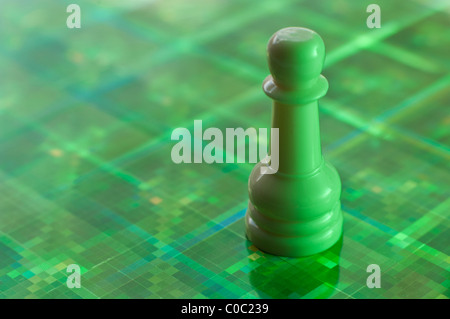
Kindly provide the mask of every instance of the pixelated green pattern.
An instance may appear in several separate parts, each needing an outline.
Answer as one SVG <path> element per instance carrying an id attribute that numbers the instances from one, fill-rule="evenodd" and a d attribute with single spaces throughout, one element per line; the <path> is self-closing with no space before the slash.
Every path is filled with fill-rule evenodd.
<path id="1" fill-rule="evenodd" d="M 0 298 L 449 298 L 450 231 L 449 171 L 450 151 L 449 113 L 450 59 L 449 7 L 447 1 L 377 1 L 382 10 L 382 28 L 366 28 L 366 8 L 372 1 L 253 0 L 249 1 L 77 1 L 82 10 L 82 29 L 66 29 L 66 1 L 11 1 L 1 1 L 0 58 Z M 327 55 L 324 73 L 330 83 L 329 93 L 320 101 L 321 135 L 324 153 L 340 173 L 343 184 L 344 236 L 332 249 L 317 255 L 300 259 L 275 257 L 261 252 L 245 239 L 243 218 L 247 202 L 247 179 L 254 164 L 175 165 L 170 159 L 172 130 L 177 127 L 193 128 L 194 118 L 203 120 L 203 127 L 268 127 L 270 123 L 270 102 L 260 88 L 267 71 L 265 51 L 267 40 L 278 28 L 301 25 L 316 30 L 326 42 Z M 81 289 L 68 289 L 66 267 L 74 263 L 82 267 Z M 382 273 L 380 290 L 366 287 L 368 264 L 379 264 Z"/>

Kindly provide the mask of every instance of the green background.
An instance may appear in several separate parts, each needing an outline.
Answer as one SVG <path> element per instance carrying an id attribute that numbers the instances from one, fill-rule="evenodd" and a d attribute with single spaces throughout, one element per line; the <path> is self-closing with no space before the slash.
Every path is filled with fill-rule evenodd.
<path id="1" fill-rule="evenodd" d="M 81 8 L 82 29 L 66 28 L 66 6 L 73 1 L 1 1 L 0 6 L 0 298 L 389 298 L 449 298 L 450 134 L 449 130 L 450 42 L 448 1 L 375 1 L 381 8 L 381 29 L 368 29 L 366 6 L 374 1 L 275 1 L 271 0 L 231 1 L 77 1 Z M 267 73 L 265 49 L 267 41 L 276 30 L 289 26 L 310 27 L 323 37 L 327 52 L 324 72 L 331 86 L 327 95 L 319 102 L 323 154 L 339 171 L 343 185 L 344 238 L 327 252 L 301 259 L 276 257 L 260 252 L 245 239 L 243 218 L 248 201 L 247 179 L 254 164 L 175 164 L 170 160 L 172 130 L 179 126 L 193 129 L 193 119 L 203 119 L 203 127 L 270 127 L 270 100 L 263 93 L 260 86 Z M 75 263 L 82 267 L 81 289 L 68 289 L 66 267 Z M 381 289 L 369 289 L 366 285 L 368 264 L 381 266 Z"/>

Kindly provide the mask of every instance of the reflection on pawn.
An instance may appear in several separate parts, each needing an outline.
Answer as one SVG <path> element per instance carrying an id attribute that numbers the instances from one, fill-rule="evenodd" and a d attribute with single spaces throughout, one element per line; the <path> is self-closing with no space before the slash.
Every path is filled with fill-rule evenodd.
<path id="1" fill-rule="evenodd" d="M 341 184 L 337 170 L 323 159 L 321 150 L 318 108 L 318 99 L 326 94 L 329 82 L 321 75 L 325 54 L 324 43 L 319 35 L 310 29 L 292 27 L 280 30 L 273 35 L 268 44 L 268 61 L 271 74 L 263 82 L 264 92 L 273 100 L 272 127 L 279 129 L 278 160 L 278 171 L 274 174 L 261 174 L 261 167 L 266 163 L 257 163 L 249 178 L 249 204 L 246 216 L 246 231 L 248 239 L 261 250 L 276 255 L 297 257 L 315 254 L 330 248 L 341 237 L 343 220 L 340 205 Z"/>

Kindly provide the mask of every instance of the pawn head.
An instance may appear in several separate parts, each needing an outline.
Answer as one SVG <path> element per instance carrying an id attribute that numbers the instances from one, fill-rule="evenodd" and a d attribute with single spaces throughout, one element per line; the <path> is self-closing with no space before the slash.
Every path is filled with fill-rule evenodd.
<path id="1" fill-rule="evenodd" d="M 276 84 L 282 88 L 290 89 L 313 84 L 318 78 L 322 70 L 325 56 L 325 47 L 322 39 L 317 33 L 307 28 L 293 27 L 289 27 L 277 31 L 269 40 L 267 49 L 269 69 Z"/>

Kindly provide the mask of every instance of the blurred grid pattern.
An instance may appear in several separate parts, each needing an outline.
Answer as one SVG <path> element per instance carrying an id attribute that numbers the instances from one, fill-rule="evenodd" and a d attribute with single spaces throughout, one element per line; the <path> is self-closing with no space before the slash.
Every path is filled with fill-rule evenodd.
<path id="1" fill-rule="evenodd" d="M 382 10 L 382 29 L 366 28 L 366 6 L 373 1 L 279 1 L 265 0 L 237 1 L 202 0 L 136 1 L 77 1 L 82 11 L 82 29 L 66 29 L 67 1 L 2 1 L 0 5 L 0 219 L 0 298 L 406 298 L 449 298 L 450 279 L 449 125 L 450 47 L 449 5 L 442 1 L 377 1 Z M 203 119 L 203 127 L 268 127 L 270 123 L 270 100 L 261 92 L 261 82 L 268 73 L 265 60 L 265 45 L 274 31 L 287 26 L 303 26 L 316 30 L 324 39 L 327 49 L 325 74 L 331 88 L 320 104 L 322 144 L 326 158 L 339 170 L 343 182 L 344 238 L 328 251 L 303 259 L 282 258 L 264 254 L 245 239 L 243 218 L 247 202 L 247 180 L 253 164 L 175 165 L 170 159 L 172 130 L 177 127 L 193 128 L 193 119 Z M 82 267 L 82 289 L 68 289 L 66 267 L 74 262 Z M 382 267 L 381 289 L 366 288 L 367 265 L 375 263 Z"/>

